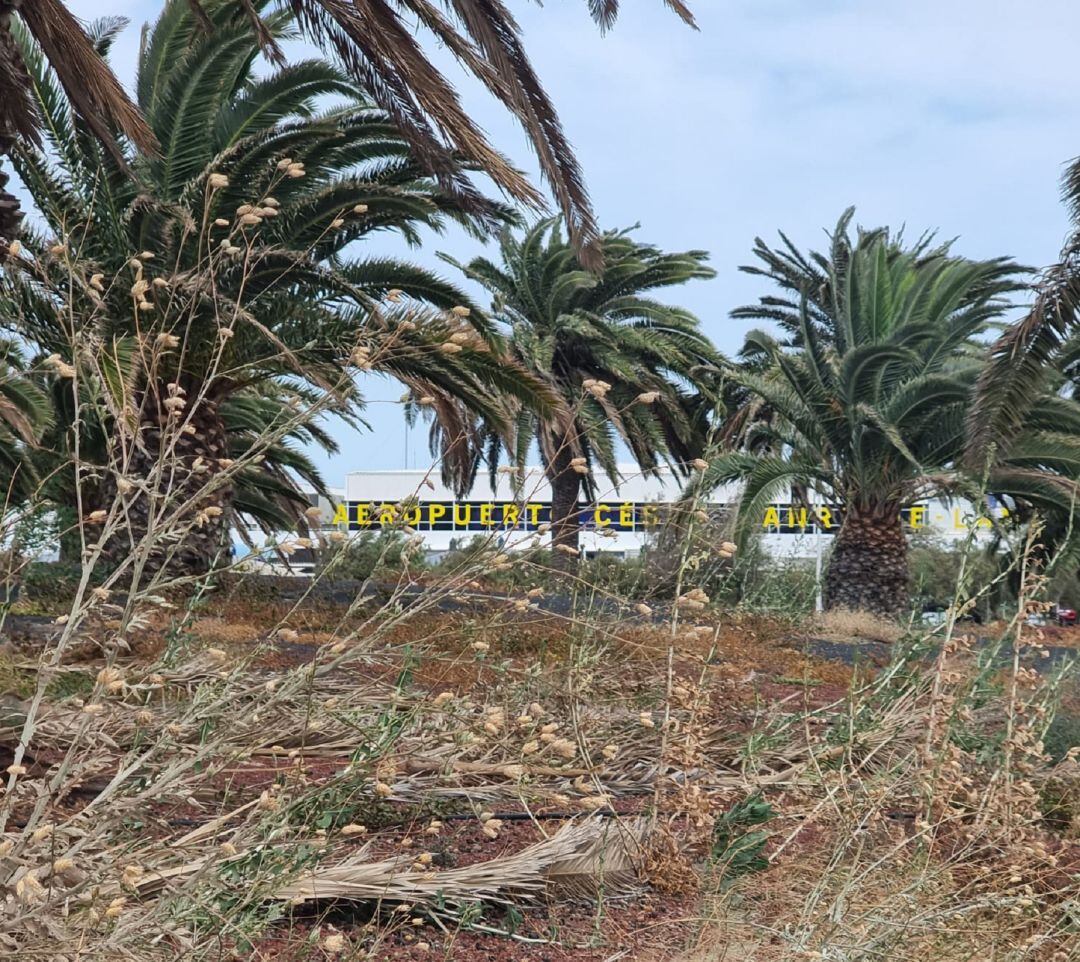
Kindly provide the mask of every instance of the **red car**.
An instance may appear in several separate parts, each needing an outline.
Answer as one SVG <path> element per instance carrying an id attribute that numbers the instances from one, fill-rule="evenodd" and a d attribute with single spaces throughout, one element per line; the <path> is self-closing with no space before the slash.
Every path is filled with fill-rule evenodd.
<path id="1" fill-rule="evenodd" d="M 1058 606 L 1056 609 L 1056 619 L 1059 626 L 1073 626 L 1077 624 L 1078 613 L 1075 609 Z"/>

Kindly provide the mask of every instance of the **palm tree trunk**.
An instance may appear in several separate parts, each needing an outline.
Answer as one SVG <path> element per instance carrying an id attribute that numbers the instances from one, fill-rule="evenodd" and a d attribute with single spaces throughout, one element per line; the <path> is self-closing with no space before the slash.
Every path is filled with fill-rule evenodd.
<path id="1" fill-rule="evenodd" d="M 580 516 L 578 508 L 578 499 L 581 487 L 581 476 L 571 468 L 572 450 L 569 445 L 562 445 L 549 465 L 549 481 L 551 486 L 552 566 L 555 570 L 571 573 L 577 570 L 579 544 Z M 572 549 L 574 553 L 557 550 L 560 545 Z"/>
<path id="2" fill-rule="evenodd" d="M 825 599 L 827 609 L 844 608 L 893 615 L 901 613 L 907 607 L 909 575 L 906 538 L 903 531 L 899 504 L 885 503 L 868 507 L 849 506 L 833 546 L 826 574 Z"/>
<path id="3" fill-rule="evenodd" d="M 17 135 L 13 116 L 15 104 L 0 105 L 0 257 L 6 256 L 8 247 L 18 234 L 22 219 L 18 198 L 6 190 L 10 177 L 3 169 L 3 160 L 15 146 Z M 30 82 L 20 55 L 17 50 L 11 28 L 14 11 L 22 0 L 0 0 L 0 85 L 14 101 L 22 100 Z"/>
<path id="4" fill-rule="evenodd" d="M 143 490 L 137 487 L 125 496 L 127 525 L 109 545 L 109 554 L 116 562 L 136 546 L 147 542 L 147 560 L 143 570 L 145 576 L 165 568 L 170 576 L 201 575 L 228 561 L 229 536 L 233 487 L 231 482 L 214 481 L 223 469 L 228 450 L 226 430 L 215 400 L 203 399 L 171 425 L 169 415 L 149 396 L 144 402 L 140 439 L 129 457 L 128 477 L 133 481 L 155 480 Z M 114 478 L 109 487 L 119 496 Z M 180 423 L 187 425 L 188 430 L 176 430 Z"/>

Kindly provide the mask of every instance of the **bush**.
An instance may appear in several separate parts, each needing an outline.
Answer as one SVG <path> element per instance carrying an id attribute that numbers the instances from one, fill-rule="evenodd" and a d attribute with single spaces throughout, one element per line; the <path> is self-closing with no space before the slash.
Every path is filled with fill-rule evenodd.
<path id="1" fill-rule="evenodd" d="M 81 575 L 81 566 L 74 562 L 30 562 L 23 569 L 20 580 L 22 598 L 44 606 L 67 605 L 73 600 Z M 95 571 L 92 582 L 97 583 L 104 577 L 104 573 Z"/>
<path id="2" fill-rule="evenodd" d="M 422 556 L 412 555 L 406 558 L 405 551 L 408 540 L 402 533 L 390 531 L 364 532 L 332 546 L 320 553 L 320 572 L 335 580 L 366 580 L 372 577 L 394 577 L 406 566 L 413 571 L 424 570 L 428 567 Z"/>
<path id="3" fill-rule="evenodd" d="M 992 551 L 960 542 L 951 543 L 924 533 L 916 533 L 909 541 L 910 588 L 912 605 L 916 612 L 929 608 L 946 608 L 954 601 L 962 568 L 965 574 L 967 588 L 961 595 L 966 596 L 985 585 L 989 585 L 999 573 L 1002 557 Z M 985 621 L 992 620 L 1003 606 L 1016 600 L 1003 578 L 979 599 L 978 612 Z"/>

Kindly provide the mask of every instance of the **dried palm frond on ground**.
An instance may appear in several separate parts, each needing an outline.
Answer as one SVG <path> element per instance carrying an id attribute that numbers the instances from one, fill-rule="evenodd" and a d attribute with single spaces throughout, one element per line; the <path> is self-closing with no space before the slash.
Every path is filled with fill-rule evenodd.
<path id="1" fill-rule="evenodd" d="M 268 897 L 297 905 L 306 902 L 345 900 L 378 903 L 403 903 L 418 909 L 452 915 L 476 900 L 503 902 L 546 894 L 561 897 L 594 897 L 601 888 L 610 892 L 623 891 L 636 887 L 645 825 L 641 819 L 627 821 L 587 818 L 566 823 L 553 835 L 514 854 L 452 870 L 437 871 L 407 855 L 376 861 L 369 861 L 367 849 L 347 860 L 301 872 L 298 877 L 272 890 Z M 202 859 L 170 867 L 144 870 L 134 887 L 137 895 L 148 896 L 204 869 L 208 861 Z M 227 858 L 243 861 L 250 853 L 241 851 Z"/>

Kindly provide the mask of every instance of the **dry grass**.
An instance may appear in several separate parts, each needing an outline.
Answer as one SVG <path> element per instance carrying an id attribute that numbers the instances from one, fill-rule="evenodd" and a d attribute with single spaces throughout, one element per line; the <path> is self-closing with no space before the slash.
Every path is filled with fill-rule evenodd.
<path id="1" fill-rule="evenodd" d="M 815 636 L 825 640 L 846 643 L 872 641 L 892 644 L 900 640 L 903 635 L 903 628 L 896 622 L 867 611 L 844 609 L 837 609 L 816 614 L 811 625 Z"/>
<path id="2" fill-rule="evenodd" d="M 598 616 L 577 624 L 486 602 L 459 611 L 405 616 L 393 607 L 361 626 L 325 606 L 285 620 L 306 626 L 294 643 L 308 660 L 288 664 L 277 641 L 255 645 L 226 631 L 235 599 L 200 614 L 177 643 L 135 656 L 65 665 L 90 677 L 94 694 L 47 699 L 41 707 L 29 769 L 14 780 L 3 863 L 12 902 L 3 936 L 12 950 L 45 952 L 50 939 L 82 939 L 88 958 L 209 958 L 250 949 L 272 932 L 293 931 L 295 959 L 320 929 L 294 915 L 314 898 L 318 918 L 342 899 L 380 908 L 374 926 L 342 927 L 351 947 L 409 958 L 417 941 L 466 948 L 458 929 L 499 944 L 498 906 L 512 904 L 535 936 L 529 905 L 549 904 L 537 920 L 568 912 L 565 889 L 600 905 L 600 945 L 648 931 L 615 895 L 651 886 L 679 910 L 668 931 L 671 958 L 760 960 L 835 959 L 1071 959 L 1069 900 L 1080 865 L 1076 823 L 1048 828 L 1039 808 L 1047 786 L 1067 800 L 1080 783 L 1075 761 L 1050 766 L 1037 744 L 1049 692 L 1025 664 L 1039 650 L 1020 644 L 1013 683 L 987 690 L 987 674 L 966 638 L 951 640 L 933 666 L 902 650 L 877 676 L 835 685 L 835 668 L 785 649 L 778 625 L 744 621 L 728 649 L 717 625 L 685 625 L 675 634 Z M 769 869 L 731 878 L 709 858 L 720 814 L 757 791 L 773 809 L 764 827 Z M 244 620 L 257 639 L 273 636 L 276 625 L 247 610 Z M 407 906 L 421 934 L 406 942 L 396 906 Z M 546 632 L 558 656 L 537 662 Z"/>

